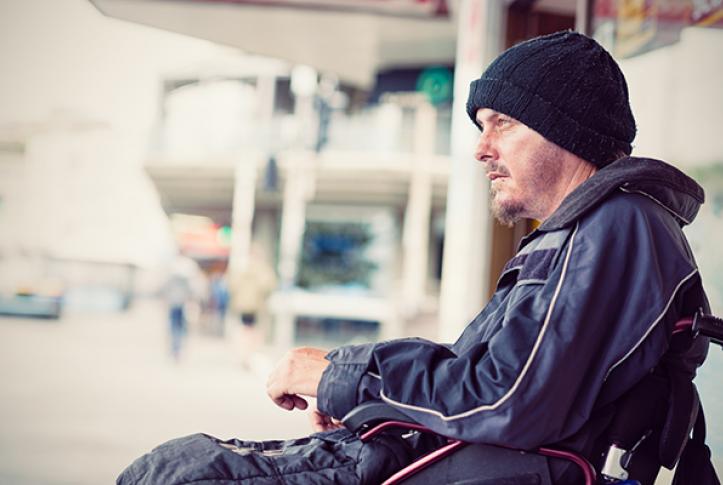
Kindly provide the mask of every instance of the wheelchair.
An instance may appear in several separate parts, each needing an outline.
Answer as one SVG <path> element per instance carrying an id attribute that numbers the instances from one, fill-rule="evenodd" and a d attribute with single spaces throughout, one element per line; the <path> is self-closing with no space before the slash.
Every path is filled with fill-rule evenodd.
<path id="1" fill-rule="evenodd" d="M 652 372 L 618 400 L 611 422 L 602 434 L 606 441 L 590 456 L 558 446 L 545 446 L 532 450 L 516 450 L 490 445 L 469 443 L 452 439 L 441 439 L 442 445 L 389 477 L 383 485 L 448 484 L 549 485 L 557 483 L 551 470 L 553 463 L 577 470 L 575 482 L 584 484 L 647 485 L 654 482 L 661 466 L 671 469 L 684 461 L 688 470 L 710 465 L 710 452 L 705 443 L 705 425 L 697 392 L 690 378 L 686 380 L 682 399 L 674 399 L 670 383 L 664 382 Z M 381 433 L 435 433 L 412 420 L 398 409 L 381 401 L 371 401 L 356 407 L 343 418 L 342 423 L 365 443 Z M 723 319 L 699 311 L 692 317 L 682 319 L 675 324 L 670 347 L 661 362 L 676 357 L 676 349 L 687 349 L 701 336 L 723 348 Z M 661 417 L 653 407 L 665 402 L 666 416 Z M 698 483 L 697 479 L 684 478 L 672 483 Z M 711 466 L 708 476 L 712 476 L 710 483 L 719 483 Z M 695 448 L 697 455 L 686 455 L 687 449 Z M 706 463 L 697 462 L 701 455 Z"/>

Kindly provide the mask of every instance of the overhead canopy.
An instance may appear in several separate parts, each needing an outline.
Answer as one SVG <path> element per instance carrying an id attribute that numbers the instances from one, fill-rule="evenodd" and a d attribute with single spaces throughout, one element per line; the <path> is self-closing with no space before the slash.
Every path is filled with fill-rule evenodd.
<path id="1" fill-rule="evenodd" d="M 424 0 L 319 0 L 312 2 L 293 0 L 256 1 L 190 0 L 90 0 L 100 11 L 108 16 L 208 40 L 241 49 L 245 52 L 287 60 L 293 63 L 310 65 L 320 71 L 334 73 L 343 81 L 362 87 L 371 87 L 376 72 L 388 66 L 413 66 L 454 63 L 456 34 L 455 23 L 447 11 L 445 2 Z"/>

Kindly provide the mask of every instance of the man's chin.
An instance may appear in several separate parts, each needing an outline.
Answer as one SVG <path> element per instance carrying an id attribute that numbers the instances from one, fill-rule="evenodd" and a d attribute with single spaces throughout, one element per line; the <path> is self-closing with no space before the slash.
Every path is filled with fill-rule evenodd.
<path id="1" fill-rule="evenodd" d="M 517 222 L 524 218 L 524 207 L 520 204 L 508 201 L 500 201 L 496 198 L 493 198 L 491 205 L 491 211 L 493 216 L 503 225 L 511 227 Z"/>

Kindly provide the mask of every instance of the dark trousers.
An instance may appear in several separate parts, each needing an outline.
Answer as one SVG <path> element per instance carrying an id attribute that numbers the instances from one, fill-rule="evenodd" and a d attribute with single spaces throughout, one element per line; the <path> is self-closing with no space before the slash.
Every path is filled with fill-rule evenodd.
<path id="1" fill-rule="evenodd" d="M 404 439 L 397 436 L 380 436 L 367 443 L 361 443 L 356 436 L 344 429 L 340 429 L 294 440 L 282 441 L 251 442 L 234 439 L 225 441 L 203 434 L 193 435 L 168 442 L 139 458 L 118 476 L 117 485 L 148 485 L 152 484 L 177 485 L 192 483 L 196 485 L 248 484 L 261 485 L 283 483 L 288 485 L 325 484 L 379 484 L 396 471 L 410 463 L 421 454 L 432 450 L 441 444 L 440 438 L 417 435 Z"/>

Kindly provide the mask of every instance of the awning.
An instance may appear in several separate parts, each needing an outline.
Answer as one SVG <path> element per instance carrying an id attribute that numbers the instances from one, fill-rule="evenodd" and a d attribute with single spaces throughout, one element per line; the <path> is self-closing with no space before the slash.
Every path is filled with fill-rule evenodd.
<path id="1" fill-rule="evenodd" d="M 306 64 L 320 71 L 334 73 L 343 81 L 362 87 L 370 87 L 378 70 L 388 66 L 419 66 L 433 64 L 454 64 L 456 27 L 445 0 L 320 0 L 314 1 L 282 0 L 265 1 L 181 0 L 90 0 L 96 7 L 107 16 L 183 34 L 238 48 L 248 53 L 283 59 L 296 64 Z"/>

